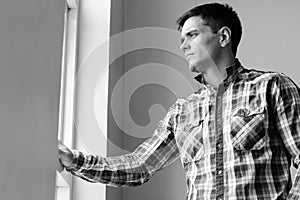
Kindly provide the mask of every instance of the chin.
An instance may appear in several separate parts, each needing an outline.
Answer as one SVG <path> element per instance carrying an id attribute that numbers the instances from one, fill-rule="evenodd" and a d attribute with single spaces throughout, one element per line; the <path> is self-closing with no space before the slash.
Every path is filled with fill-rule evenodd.
<path id="1" fill-rule="evenodd" d="M 191 72 L 200 73 L 200 72 L 195 66 L 191 65 L 189 65 L 189 69 Z"/>

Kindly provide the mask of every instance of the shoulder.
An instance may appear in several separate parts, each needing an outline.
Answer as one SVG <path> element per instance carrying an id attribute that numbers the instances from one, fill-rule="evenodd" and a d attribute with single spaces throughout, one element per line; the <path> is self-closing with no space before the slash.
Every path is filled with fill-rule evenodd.
<path id="1" fill-rule="evenodd" d="M 292 78 L 283 73 L 278 73 L 273 77 L 272 82 L 272 88 L 276 87 L 275 88 L 281 91 L 283 90 L 287 91 L 298 90 L 298 92 L 300 91 L 298 86 L 292 79 Z"/>
<path id="2" fill-rule="evenodd" d="M 259 84 L 268 85 L 269 90 L 271 88 L 284 89 L 294 87 L 298 87 L 296 83 L 289 76 L 284 73 L 275 71 L 265 71 L 254 69 L 250 69 L 244 68 L 244 70 L 239 74 L 239 78 L 238 82 L 242 83 L 247 82 L 251 84 L 254 84 L 261 85 Z"/>
<path id="3" fill-rule="evenodd" d="M 185 113 L 191 111 L 200 106 L 199 103 L 200 102 L 205 102 L 205 100 L 208 100 L 209 96 L 207 93 L 208 91 L 204 89 L 201 89 L 196 92 L 193 93 L 186 97 L 182 98 L 178 98 L 176 102 L 173 104 L 172 109 L 175 110 L 176 113 Z"/>
<path id="4" fill-rule="evenodd" d="M 253 82 L 253 83 L 265 81 L 269 81 L 273 79 L 278 75 L 280 75 L 280 73 L 275 71 L 266 71 L 254 69 L 247 68 L 243 68 L 245 69 L 238 75 L 239 80 L 242 81 Z"/>

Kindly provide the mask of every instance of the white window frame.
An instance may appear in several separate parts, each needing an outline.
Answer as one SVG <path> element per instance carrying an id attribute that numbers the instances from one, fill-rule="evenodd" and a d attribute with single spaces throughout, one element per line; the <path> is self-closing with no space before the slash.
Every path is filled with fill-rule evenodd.
<path id="1" fill-rule="evenodd" d="M 78 36 L 78 26 L 79 4 L 79 0 L 66 0 L 65 8 L 64 21 L 64 27 L 63 42 L 62 53 L 61 74 L 60 97 L 59 113 L 58 134 L 58 139 L 64 143 L 68 148 L 73 148 L 74 142 L 74 123 L 75 79 L 76 72 L 77 66 L 77 58 Z M 72 200 L 72 175 L 63 171 L 60 174 L 57 170 L 56 177 L 56 189 L 55 200 Z"/>

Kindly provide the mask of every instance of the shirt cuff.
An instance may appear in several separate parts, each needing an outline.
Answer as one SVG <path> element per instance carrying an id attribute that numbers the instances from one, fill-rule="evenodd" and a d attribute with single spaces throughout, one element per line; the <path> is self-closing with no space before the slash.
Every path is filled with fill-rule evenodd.
<path id="1" fill-rule="evenodd" d="M 84 161 L 84 157 L 82 153 L 80 151 L 76 150 L 71 150 L 71 151 L 73 155 L 73 160 L 71 164 L 71 166 L 65 166 L 66 170 L 70 172 L 74 172 L 78 171 L 82 168 Z"/>

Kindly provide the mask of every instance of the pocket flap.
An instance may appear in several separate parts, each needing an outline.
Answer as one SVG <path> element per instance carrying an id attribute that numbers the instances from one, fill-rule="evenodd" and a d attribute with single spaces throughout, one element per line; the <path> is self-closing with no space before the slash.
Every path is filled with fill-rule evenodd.
<path id="1" fill-rule="evenodd" d="M 243 108 L 237 109 L 234 113 L 233 111 L 232 117 L 237 116 L 243 117 L 247 117 L 258 114 L 264 114 L 265 112 L 265 108 L 263 107 L 258 107 L 254 108 Z"/>
<path id="2" fill-rule="evenodd" d="M 265 124 L 265 110 L 263 107 L 253 108 L 240 109 L 233 114 L 231 120 L 231 133 L 232 143 L 235 149 L 242 150 L 258 150 L 265 146 L 266 140 L 266 131 L 264 126 Z"/>

